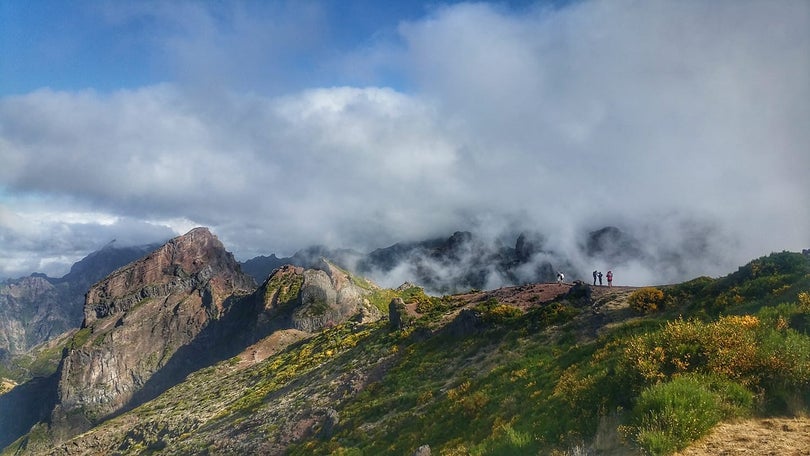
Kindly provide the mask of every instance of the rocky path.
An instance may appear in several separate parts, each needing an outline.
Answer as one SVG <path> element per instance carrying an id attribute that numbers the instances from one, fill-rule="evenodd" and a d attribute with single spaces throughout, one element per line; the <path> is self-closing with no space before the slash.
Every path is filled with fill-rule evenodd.
<path id="1" fill-rule="evenodd" d="M 722 423 L 704 439 L 674 456 L 761 456 L 765 455 L 782 456 L 810 456 L 810 418 L 806 417 L 798 418 L 776 418 L 752 419 L 734 423 Z"/>

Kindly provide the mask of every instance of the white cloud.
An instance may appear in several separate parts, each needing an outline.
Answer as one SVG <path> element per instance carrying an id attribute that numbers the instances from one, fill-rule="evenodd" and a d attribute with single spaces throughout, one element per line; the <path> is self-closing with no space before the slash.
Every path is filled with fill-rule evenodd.
<path id="1" fill-rule="evenodd" d="M 42 272 L 54 277 L 60 277 L 68 272 L 70 265 L 113 240 L 119 246 L 141 245 L 164 241 L 182 232 L 187 231 L 187 226 L 179 225 L 185 231 L 179 231 L 167 223 L 151 222 L 128 216 L 94 211 L 85 211 L 78 205 L 63 199 L 5 197 L 6 202 L 0 206 L 0 278 L 15 278 L 34 272 Z"/>
<path id="2" fill-rule="evenodd" d="M 494 194 L 493 208 L 519 200 L 537 220 L 558 217 L 575 220 L 601 213 L 650 214 L 674 209 L 721 220 L 745 241 L 745 255 L 787 245 L 795 249 L 809 240 L 806 234 L 763 236 L 765 226 L 796 225 L 808 228 L 808 214 L 798 209 L 810 202 L 810 185 L 798 175 L 810 166 L 810 136 L 805 126 L 810 104 L 810 5 L 800 2 L 580 2 L 555 12 L 539 9 L 528 15 L 508 14 L 481 3 L 442 9 L 432 18 L 402 26 L 412 69 L 428 96 L 439 101 L 443 115 L 457 120 L 471 160 L 481 164 L 473 169 L 493 187 L 505 189 Z M 775 201 L 782 201 L 782 209 L 774 209 Z"/>
<path id="3" fill-rule="evenodd" d="M 175 25 L 154 38 L 162 53 L 178 62 L 178 82 L 107 93 L 44 90 L 0 99 L 0 185 L 9 200 L 33 195 L 49 204 L 37 226 L 24 237 L 7 209 L 1 223 L 14 242 L 5 241 L 7 259 L 57 252 L 45 238 L 105 235 L 128 224 L 146 234 L 180 232 L 193 224 L 209 225 L 240 258 L 273 251 L 283 255 L 313 243 L 368 248 L 474 228 L 490 232 L 528 228 L 543 232 L 563 249 L 573 248 L 581 231 L 629 220 L 648 241 L 676 247 L 689 240 L 686 226 L 709 225 L 719 247 L 709 250 L 724 259 L 716 266 L 700 259 L 692 269 L 667 274 L 722 273 L 724 268 L 776 249 L 799 249 L 810 244 L 810 187 L 804 174 L 810 167 L 810 129 L 810 6 L 805 2 L 644 2 L 577 2 L 557 10 L 534 8 L 520 13 L 486 4 L 462 4 L 438 8 L 425 18 L 400 25 L 398 41 L 325 58 L 323 70 L 345 73 L 362 54 L 375 57 L 355 70 L 361 73 L 403 71 L 410 93 L 384 87 L 324 87 L 283 93 L 296 72 L 282 69 L 301 50 L 325 57 L 322 36 L 289 45 L 325 19 L 317 8 L 297 8 L 254 16 L 239 8 L 213 12 L 198 3 L 157 10 L 157 23 Z M 142 16 L 144 11 L 131 11 L 110 21 Z M 73 253 L 91 245 L 86 240 L 71 244 Z M 25 269 L 5 259 L 4 271 Z M 379 49 L 397 50 L 383 59 Z M 277 17 L 292 21 L 282 28 Z"/>

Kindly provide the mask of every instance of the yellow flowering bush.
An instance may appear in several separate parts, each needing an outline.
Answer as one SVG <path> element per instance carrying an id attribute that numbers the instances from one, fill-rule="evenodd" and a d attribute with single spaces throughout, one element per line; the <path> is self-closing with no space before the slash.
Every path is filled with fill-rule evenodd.
<path id="1" fill-rule="evenodd" d="M 810 293 L 806 292 L 800 292 L 798 295 L 798 302 L 801 308 L 806 311 L 810 313 Z"/>
<path id="2" fill-rule="evenodd" d="M 756 380 L 762 359 L 759 355 L 759 346 L 755 331 L 759 326 L 759 319 L 754 315 L 724 317 L 714 323 L 706 323 L 699 321 L 687 321 L 680 319 L 668 322 L 662 330 L 632 338 L 625 348 L 624 357 L 626 366 L 646 383 L 653 384 L 664 380 L 673 375 L 691 372 L 716 373 L 748 384 Z"/>
<path id="3" fill-rule="evenodd" d="M 655 311 L 660 309 L 663 307 L 664 299 L 664 294 L 662 290 L 654 287 L 645 287 L 635 291 L 629 296 L 628 300 L 631 308 L 637 311 L 645 313 Z"/>

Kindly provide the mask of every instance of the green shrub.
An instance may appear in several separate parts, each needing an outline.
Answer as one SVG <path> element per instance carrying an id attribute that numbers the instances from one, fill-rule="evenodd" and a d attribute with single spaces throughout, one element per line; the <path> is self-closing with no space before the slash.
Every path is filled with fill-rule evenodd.
<path id="1" fill-rule="evenodd" d="M 517 430 L 510 424 L 506 424 L 494 430 L 490 440 L 480 445 L 474 450 L 479 450 L 480 454 L 503 455 L 537 454 L 536 443 L 530 433 Z"/>
<path id="2" fill-rule="evenodd" d="M 763 303 L 772 303 L 784 296 L 788 292 L 799 282 L 810 278 L 810 262 L 804 254 L 788 252 L 781 252 L 757 259 L 741 267 L 737 271 L 711 283 L 700 293 L 700 297 L 693 304 L 701 305 L 714 314 L 725 312 L 737 305 L 744 304 L 750 308 Z"/>
<path id="3" fill-rule="evenodd" d="M 748 414 L 753 404 L 753 394 L 741 386 L 718 377 L 710 377 L 695 375 L 674 377 L 670 382 L 656 384 L 648 388 L 641 393 L 631 415 L 631 424 L 624 429 L 625 433 L 647 452 L 654 455 L 665 455 L 684 448 L 710 431 L 712 427 L 725 418 Z"/>
<path id="4" fill-rule="evenodd" d="M 429 299 L 418 299 L 416 302 L 416 311 L 421 314 L 425 314 L 434 310 L 434 302 Z"/>
<path id="5" fill-rule="evenodd" d="M 495 323 L 503 323 L 513 321 L 522 315 L 522 311 L 516 307 L 506 304 L 499 304 L 491 309 L 483 315 L 484 320 Z"/>
<path id="6" fill-rule="evenodd" d="M 667 295 L 676 301 L 688 301 L 693 299 L 703 293 L 705 289 L 715 282 L 715 279 L 706 276 L 702 276 L 667 288 Z"/>
<path id="7" fill-rule="evenodd" d="M 810 293 L 805 291 L 804 292 L 800 292 L 798 295 L 798 301 L 801 308 L 803 312 L 810 312 Z"/>
<path id="8" fill-rule="evenodd" d="M 75 333 L 67 344 L 67 349 L 74 349 L 84 346 L 89 339 L 92 333 L 92 328 L 86 327 L 81 329 Z"/>
<path id="9" fill-rule="evenodd" d="M 631 308 L 636 311 L 644 313 L 656 311 L 663 307 L 664 299 L 664 294 L 662 290 L 654 287 L 646 287 L 635 291 L 629 296 L 628 300 Z"/>

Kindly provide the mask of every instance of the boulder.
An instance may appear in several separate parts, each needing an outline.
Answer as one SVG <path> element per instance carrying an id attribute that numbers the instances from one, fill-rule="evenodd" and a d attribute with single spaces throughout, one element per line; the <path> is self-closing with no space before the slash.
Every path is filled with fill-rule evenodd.
<path id="1" fill-rule="evenodd" d="M 393 299 L 389 304 L 389 323 L 392 330 L 402 330 L 406 325 L 406 308 L 403 299 L 398 297 Z"/>
<path id="2" fill-rule="evenodd" d="M 565 295 L 565 298 L 574 303 L 582 305 L 590 305 L 591 301 L 592 289 L 590 285 L 580 280 L 575 280 L 573 284 Z"/>
<path id="3" fill-rule="evenodd" d="M 483 331 L 490 327 L 481 317 L 481 315 L 476 311 L 472 309 L 462 309 L 453 321 L 447 324 L 444 330 L 446 333 L 456 337 L 463 337 L 482 332 Z"/>

